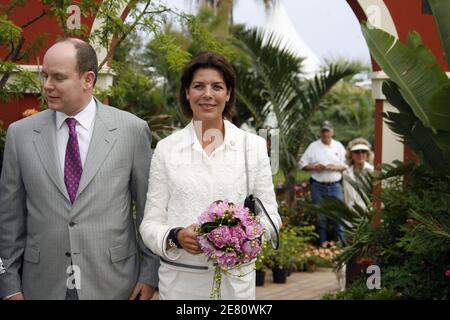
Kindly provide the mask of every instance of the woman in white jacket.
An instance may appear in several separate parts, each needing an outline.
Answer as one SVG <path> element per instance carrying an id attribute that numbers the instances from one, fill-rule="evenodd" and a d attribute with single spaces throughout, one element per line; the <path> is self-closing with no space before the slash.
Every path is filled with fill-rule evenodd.
<path id="1" fill-rule="evenodd" d="M 185 67 L 181 79 L 179 98 L 183 112 L 188 116 L 192 117 L 192 121 L 183 129 L 162 140 L 157 144 L 152 160 L 144 219 L 139 228 L 145 245 L 161 257 L 161 265 L 159 271 L 159 291 L 161 299 L 208 299 L 213 285 L 214 267 L 202 252 L 197 239 L 196 223 L 199 216 L 213 201 L 226 199 L 242 205 L 247 194 L 246 187 L 246 174 L 244 158 L 244 136 L 247 135 L 248 174 L 251 193 L 261 199 L 277 228 L 282 224 L 278 213 L 266 143 L 264 139 L 239 129 L 225 118 L 231 118 L 235 100 L 235 75 L 231 66 L 222 56 L 209 52 L 196 55 Z M 255 299 L 255 281 L 254 262 L 240 267 L 244 277 L 222 276 L 221 292 L 223 299 Z M 264 225 L 268 225 L 267 220 L 262 219 Z"/>
<path id="2" fill-rule="evenodd" d="M 357 138 L 351 141 L 350 141 L 347 147 L 346 160 L 348 168 L 344 174 L 344 198 L 346 203 L 349 208 L 353 208 L 355 204 L 363 208 L 366 208 L 364 201 L 358 193 L 348 181 L 349 180 L 356 181 L 363 171 L 373 172 L 374 168 L 372 164 L 373 160 L 373 154 L 370 143 L 365 138 Z"/>

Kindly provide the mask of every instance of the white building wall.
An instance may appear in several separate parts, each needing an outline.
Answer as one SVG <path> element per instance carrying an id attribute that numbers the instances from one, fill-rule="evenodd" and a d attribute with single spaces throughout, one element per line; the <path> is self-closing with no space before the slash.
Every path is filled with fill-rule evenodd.
<path id="1" fill-rule="evenodd" d="M 393 20 L 388 9 L 383 0 L 358 0 L 358 2 L 368 18 L 368 22 L 374 26 L 388 32 L 398 38 L 398 34 Z M 403 161 L 404 155 L 404 145 L 400 142 L 398 137 L 390 129 L 383 120 L 382 129 L 381 163 L 390 163 L 395 160 L 399 160 Z M 384 80 L 388 79 L 387 75 L 382 71 L 380 71 L 371 73 L 372 85 L 372 95 L 374 99 L 383 100 L 383 112 L 396 111 L 396 109 L 386 101 L 386 97 L 382 93 L 382 84 Z"/>

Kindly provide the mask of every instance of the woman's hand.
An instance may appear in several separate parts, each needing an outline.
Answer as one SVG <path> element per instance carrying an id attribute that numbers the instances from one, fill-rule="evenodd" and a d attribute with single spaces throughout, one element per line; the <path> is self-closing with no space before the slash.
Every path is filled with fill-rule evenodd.
<path id="1" fill-rule="evenodd" d="M 181 230 L 177 233 L 177 239 L 183 248 L 187 251 L 192 254 L 198 254 L 202 253 L 202 251 L 200 247 L 200 245 L 197 239 L 198 234 L 197 234 L 196 230 L 197 224 L 193 224 Z"/>

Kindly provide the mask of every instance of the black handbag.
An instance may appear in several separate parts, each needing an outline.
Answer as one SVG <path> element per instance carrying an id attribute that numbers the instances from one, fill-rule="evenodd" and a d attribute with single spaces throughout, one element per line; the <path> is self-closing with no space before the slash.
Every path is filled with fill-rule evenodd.
<path id="1" fill-rule="evenodd" d="M 247 154 L 247 133 L 245 133 L 244 142 L 244 151 L 245 163 L 246 181 L 247 195 L 244 201 L 244 206 L 248 208 L 253 213 L 257 216 L 260 215 L 265 215 L 270 223 L 272 230 L 269 230 L 270 234 L 270 240 L 272 248 L 276 250 L 279 248 L 279 232 L 270 216 L 264 206 L 261 200 L 250 193 L 249 182 L 249 176 Z"/>

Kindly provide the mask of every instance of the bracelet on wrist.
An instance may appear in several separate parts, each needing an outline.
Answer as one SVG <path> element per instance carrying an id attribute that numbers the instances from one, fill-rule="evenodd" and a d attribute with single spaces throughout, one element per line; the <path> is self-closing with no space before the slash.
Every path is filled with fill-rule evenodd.
<path id="1" fill-rule="evenodd" d="M 177 248 L 181 249 L 182 247 L 177 238 L 177 233 L 183 229 L 182 227 L 178 227 L 176 228 L 172 228 L 169 232 L 168 239 L 169 245 L 173 248 Z"/>

